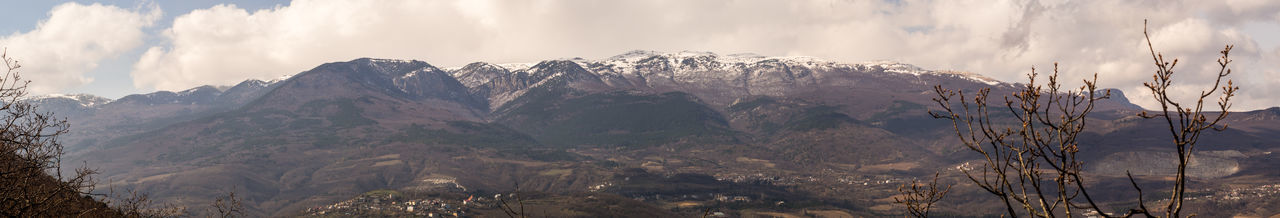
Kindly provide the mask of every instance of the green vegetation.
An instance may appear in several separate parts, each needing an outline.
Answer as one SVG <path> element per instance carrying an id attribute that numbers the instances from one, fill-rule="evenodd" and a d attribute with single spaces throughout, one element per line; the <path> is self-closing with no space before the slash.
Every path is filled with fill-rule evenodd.
<path id="1" fill-rule="evenodd" d="M 240 149 L 250 149 L 256 147 L 272 147 L 282 145 L 290 142 L 284 138 L 272 137 L 254 137 L 252 138 L 247 138 L 242 141 L 237 148 Z"/>
<path id="2" fill-rule="evenodd" d="M 787 130 L 799 131 L 822 130 L 836 128 L 845 123 L 856 123 L 857 120 L 837 111 L 838 107 L 822 105 L 804 109 L 804 111 L 796 115 L 784 125 Z"/>
<path id="3" fill-rule="evenodd" d="M 370 196 L 393 196 L 390 198 L 394 198 L 399 197 L 404 195 L 399 192 L 400 191 L 393 190 L 382 189 L 378 190 L 375 190 L 366 192 L 361 195 Z"/>
<path id="4" fill-rule="evenodd" d="M 210 136 L 216 135 L 221 136 L 229 136 L 235 138 L 264 135 L 274 135 L 269 133 L 291 125 L 285 121 L 298 117 L 299 115 L 288 111 L 280 110 L 261 110 L 257 111 L 243 111 L 240 113 L 231 113 L 200 119 L 193 122 L 206 123 L 217 123 L 201 131 L 199 135 Z"/>
<path id="5" fill-rule="evenodd" d="M 326 119 L 330 122 L 333 127 L 340 128 L 347 128 L 359 126 L 376 124 L 376 121 L 367 118 L 362 116 L 363 110 L 355 105 L 355 100 L 367 100 L 365 99 L 334 99 L 332 100 L 316 100 L 305 103 L 301 107 L 301 111 L 310 111 L 316 114 L 327 114 Z M 334 113 L 323 113 L 323 110 L 336 109 Z"/>
<path id="6" fill-rule="evenodd" d="M 202 145 L 204 146 L 191 146 L 184 149 L 176 149 L 172 152 L 168 153 L 160 154 L 156 157 L 157 160 L 166 161 L 170 161 L 174 162 L 181 161 L 191 160 L 208 156 L 210 154 L 220 153 L 218 147 L 212 146 Z"/>
<path id="7" fill-rule="evenodd" d="M 771 97 L 760 97 L 750 100 L 736 103 L 728 107 L 728 112 L 745 112 L 760 108 L 765 108 L 775 112 L 778 116 L 787 118 L 781 124 L 775 120 L 765 119 L 757 120 L 752 123 L 753 129 L 774 135 L 780 131 L 803 131 L 823 130 L 837 128 L 846 123 L 858 123 L 859 121 L 845 114 L 838 112 L 841 108 L 837 106 L 824 105 L 808 106 L 798 103 L 781 101 Z M 772 114 L 760 114 L 750 113 L 757 117 L 766 118 Z"/>
<path id="8" fill-rule="evenodd" d="M 682 173 L 671 175 L 663 175 L 653 174 L 637 168 L 628 168 L 614 175 L 616 181 L 626 181 L 620 184 L 606 188 L 603 192 L 617 194 L 623 196 L 653 199 L 657 199 L 660 195 L 669 198 L 679 198 L 676 196 L 701 196 L 702 200 L 712 200 L 718 196 L 731 198 L 737 196 L 749 198 L 753 200 L 741 201 L 724 201 L 715 203 L 716 208 L 732 209 L 736 210 L 754 208 L 795 209 L 820 205 L 838 205 L 853 208 L 858 207 L 853 205 L 843 205 L 837 202 L 825 202 L 811 197 L 812 193 L 790 187 L 773 185 L 762 182 L 746 182 L 742 183 L 718 180 L 714 177 L 704 174 Z M 781 206 L 774 203 L 779 201 L 789 202 Z"/>
<path id="9" fill-rule="evenodd" d="M 289 122 L 287 125 L 290 129 L 308 128 L 310 127 L 321 126 L 324 124 L 324 120 L 313 118 L 300 118 Z"/>
<path id="10" fill-rule="evenodd" d="M 907 114 L 914 115 L 916 111 L 926 111 L 927 109 L 925 105 L 920 104 L 912 102 L 899 100 L 895 100 L 890 107 L 886 109 L 871 116 L 871 120 L 889 119 L 903 114 Z"/>
<path id="11" fill-rule="evenodd" d="M 555 100 L 560 99 L 575 93 L 568 88 L 558 87 L 547 85 L 533 87 L 528 89 L 525 94 L 502 106 L 493 111 L 502 112 L 509 112 L 513 113 L 524 112 L 529 112 L 527 108 L 547 108 L 555 106 Z M 550 114 L 524 114 L 531 116 L 550 116 Z"/>
<path id="12" fill-rule="evenodd" d="M 541 161 L 576 161 L 584 159 L 582 156 L 556 148 L 538 147 L 539 143 L 531 137 L 501 125 L 462 121 L 449 121 L 446 128 L 438 129 L 430 129 L 426 126 L 414 124 L 399 134 L 391 138 L 392 141 L 419 143 L 433 145 L 452 145 L 473 148 L 490 148 L 497 149 L 497 156 L 512 158 L 526 158 Z M 439 151 L 453 151 L 455 147 L 439 147 Z"/>
<path id="13" fill-rule="evenodd" d="M 688 94 L 677 92 L 666 93 L 657 95 L 637 95 L 625 92 L 616 92 L 593 94 L 575 98 L 555 96 L 555 94 L 570 94 L 551 88 L 536 92 L 532 91 L 524 101 L 528 103 L 513 108 L 500 121 L 532 135 L 536 139 L 544 144 L 568 146 L 589 144 L 604 145 L 641 146 L 662 144 L 677 141 L 687 137 L 718 136 L 732 135 L 732 131 L 727 129 L 727 122 L 716 112 L 704 106 Z"/>
<path id="14" fill-rule="evenodd" d="M 549 162 L 562 161 L 580 161 L 588 158 L 561 149 L 551 148 L 537 148 L 528 147 L 524 148 L 513 148 L 497 151 L 499 157 L 511 157 L 526 158 L 538 161 L 545 161 Z"/>
<path id="15" fill-rule="evenodd" d="M 459 121 L 448 121 L 448 129 L 429 129 L 425 126 L 413 124 L 402 133 L 392 138 L 393 141 L 398 141 L 428 144 L 462 145 L 489 148 L 500 148 L 527 147 L 538 144 L 532 138 L 504 126 L 493 124 Z"/>
<path id="16" fill-rule="evenodd" d="M 907 101 L 895 100 L 886 110 L 876 113 L 870 117 L 868 122 L 874 122 L 876 126 L 899 135 L 912 136 L 923 136 L 945 130 L 950 128 L 949 122 L 938 120 L 927 114 L 919 111 L 928 111 L 925 105 Z M 1007 115 L 1001 114 L 997 114 L 992 117 L 1007 117 Z"/>
<path id="17" fill-rule="evenodd" d="M 329 148 L 344 144 L 343 139 L 335 134 L 320 134 L 313 137 L 316 140 L 311 144 L 315 147 L 320 148 Z"/>
<path id="18" fill-rule="evenodd" d="M 738 102 L 729 106 L 728 111 L 735 112 L 744 111 L 767 105 L 771 105 L 779 103 L 777 101 L 769 97 L 760 97 L 749 101 L 743 102 Z"/>

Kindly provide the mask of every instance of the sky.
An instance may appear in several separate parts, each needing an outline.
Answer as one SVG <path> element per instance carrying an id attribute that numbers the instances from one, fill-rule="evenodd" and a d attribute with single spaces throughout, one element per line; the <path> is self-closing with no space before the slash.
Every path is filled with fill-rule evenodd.
<path id="1" fill-rule="evenodd" d="M 366 57 L 422 60 L 437 66 L 459 66 L 478 61 L 504 63 L 580 57 L 589 59 L 604 58 L 631 50 L 678 51 L 707 51 L 721 54 L 750 53 L 771 56 L 805 56 L 850 63 L 888 60 L 912 64 L 928 69 L 972 72 L 1008 82 L 1022 82 L 1033 66 L 1045 74 L 1058 62 L 1063 79 L 1073 86 L 1097 73 L 1100 86 L 1121 89 L 1132 102 L 1151 109 L 1156 104 L 1141 83 L 1149 81 L 1155 68 L 1143 36 L 1145 18 L 1154 47 L 1166 57 L 1178 58 L 1173 95 L 1192 96 L 1212 85 L 1219 51 L 1232 44 L 1232 81 L 1242 87 L 1233 109 L 1248 110 L 1280 106 L 1280 41 L 1280 1 L 1266 0 L 1177 1 L 1045 0 L 903 0 L 777 1 L 753 0 L 693 1 L 679 0 L 625 1 L 567 0 L 499 1 L 483 0 L 437 0 L 149 1 L 126 0 L 82 1 L 0 1 L 0 45 L 23 64 L 22 72 L 34 94 L 88 93 L 111 98 L 160 90 L 178 91 L 202 85 L 231 85 L 247 79 L 272 79 L 305 71 L 323 63 Z"/>

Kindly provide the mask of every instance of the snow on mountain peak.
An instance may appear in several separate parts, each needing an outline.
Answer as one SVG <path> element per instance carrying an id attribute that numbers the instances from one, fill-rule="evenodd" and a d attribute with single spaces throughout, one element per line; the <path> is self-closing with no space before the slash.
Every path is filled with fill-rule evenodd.
<path id="1" fill-rule="evenodd" d="M 530 68 L 535 65 L 537 64 L 535 63 L 507 63 L 503 64 L 496 64 L 496 65 L 504 68 L 508 70 L 508 71 L 512 71 L 525 70 Z"/>
<path id="2" fill-rule="evenodd" d="M 962 71 L 936 71 L 937 73 L 944 74 L 951 74 L 956 75 L 967 78 L 971 80 L 984 83 L 990 85 L 998 85 L 1003 83 L 1001 81 L 975 73 Z"/>
<path id="3" fill-rule="evenodd" d="M 700 51 L 683 51 L 671 53 L 667 53 L 643 50 L 635 50 L 604 59 L 594 60 L 583 60 L 579 62 L 593 63 L 591 62 L 616 64 L 623 63 L 629 63 L 634 64 L 651 58 L 658 57 L 666 58 L 675 62 L 682 62 L 689 58 L 704 60 L 712 60 L 719 63 L 726 64 L 750 64 L 767 60 L 776 60 L 800 63 L 811 62 L 830 62 L 819 58 L 806 56 L 765 56 L 752 53 L 740 53 L 725 55 L 720 55 L 712 52 Z"/>
<path id="4" fill-rule="evenodd" d="M 485 62 L 478 62 L 469 64 L 463 68 L 470 68 L 474 71 L 481 71 L 494 72 L 509 71 L 509 68 L 498 65 Z"/>
<path id="5" fill-rule="evenodd" d="M 391 59 L 370 58 L 369 59 L 370 61 L 374 63 L 381 64 L 391 63 L 392 64 L 406 64 L 411 63 L 414 61 L 412 60 L 392 59 Z"/>
<path id="6" fill-rule="evenodd" d="M 634 50 L 602 59 L 567 58 L 555 60 L 555 62 L 574 63 L 596 75 L 613 75 L 627 77 L 635 77 L 641 74 L 656 73 L 680 77 L 720 77 L 736 75 L 728 72 L 740 72 L 761 66 L 782 66 L 776 64 L 807 68 L 811 70 L 847 68 L 879 68 L 885 72 L 921 76 L 926 74 L 935 75 L 952 75 L 991 85 L 996 85 L 1002 83 L 994 79 L 969 72 L 943 71 L 927 70 L 917 66 L 896 61 L 881 60 L 852 64 L 826 60 L 821 58 L 806 56 L 767 56 L 751 53 L 740 53 L 725 55 L 720 55 L 712 52 L 698 51 L 662 52 L 647 50 Z M 544 62 L 536 63 L 521 63 L 491 64 L 504 68 L 509 72 L 525 71 L 535 73 L 536 67 Z M 463 66 L 448 69 L 455 74 L 459 74 Z"/>
<path id="7" fill-rule="evenodd" d="M 284 81 L 294 76 L 296 74 L 285 74 L 278 77 L 269 81 L 265 81 L 267 85 L 268 84 L 273 84 L 282 81 Z"/>
<path id="8" fill-rule="evenodd" d="M 114 100 L 98 96 L 87 94 L 48 94 L 46 95 L 32 96 L 26 99 L 33 101 L 46 101 L 54 99 L 67 99 L 78 103 L 84 107 L 92 107 L 96 105 L 100 105 L 109 103 Z"/>
<path id="9" fill-rule="evenodd" d="M 929 72 L 924 69 L 914 65 L 899 62 L 895 61 L 885 60 L 880 60 L 876 61 L 868 61 L 861 64 L 869 67 L 879 67 L 883 69 L 887 72 L 905 73 L 908 74 L 918 75 Z"/>
<path id="10" fill-rule="evenodd" d="M 404 72 L 404 67 L 415 68 L 423 68 L 420 70 L 433 71 L 441 70 L 441 69 L 422 61 L 414 60 L 387 59 L 371 58 L 362 58 L 354 60 L 357 62 L 362 62 L 378 69 L 377 72 Z M 393 70 L 398 69 L 400 70 Z"/>

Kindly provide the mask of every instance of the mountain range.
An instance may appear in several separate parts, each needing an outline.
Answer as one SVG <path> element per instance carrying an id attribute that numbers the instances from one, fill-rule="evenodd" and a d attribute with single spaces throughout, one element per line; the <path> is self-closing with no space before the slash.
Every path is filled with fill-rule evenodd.
<path id="1" fill-rule="evenodd" d="M 115 100 L 88 95 L 51 95 L 30 98 L 41 108 L 69 119 L 72 132 L 59 139 L 67 146 L 67 160 L 87 163 L 101 171 L 100 185 L 135 188 L 152 194 L 157 199 L 182 205 L 204 204 L 225 189 L 238 190 L 254 215 L 289 216 L 310 207 L 331 203 L 376 189 L 430 189 L 445 181 L 470 193 L 499 193 L 519 188 L 552 193 L 604 192 L 641 200 L 649 196 L 725 193 L 813 203 L 794 207 L 834 207 L 863 215 L 892 214 L 884 201 L 903 180 L 941 171 L 950 176 L 963 176 L 953 169 L 978 158 L 956 143 L 949 121 L 934 120 L 926 111 L 934 107 L 934 85 L 971 92 L 988 87 L 995 93 L 1012 93 L 1019 85 L 964 72 L 927 70 L 904 63 L 880 62 L 850 64 L 805 57 L 769 57 L 747 54 L 722 55 L 711 53 L 634 51 L 603 59 L 575 58 L 511 64 L 473 63 L 458 67 L 440 68 L 422 61 L 363 58 L 344 62 L 327 63 L 289 77 L 268 81 L 248 80 L 233 86 L 202 86 L 183 91 L 129 95 Z M 1159 164 L 1160 158 L 1139 158 L 1170 151 L 1162 123 L 1133 116 L 1144 109 L 1128 102 L 1124 93 L 1111 89 L 1112 97 L 1100 102 L 1085 140 L 1086 169 L 1101 176 L 1122 176 L 1125 169 L 1155 179 L 1173 169 Z M 1228 121 L 1234 129 L 1208 134 L 1198 148 L 1204 153 L 1192 167 L 1196 181 L 1213 186 L 1280 179 L 1273 152 L 1280 151 L 1280 107 L 1263 110 L 1233 113 Z M 670 178 L 700 178 L 704 176 L 727 183 L 698 183 L 681 188 Z M 999 213 L 1001 209 L 988 205 L 969 209 Z M 768 187 L 742 188 L 727 184 L 760 184 Z"/>

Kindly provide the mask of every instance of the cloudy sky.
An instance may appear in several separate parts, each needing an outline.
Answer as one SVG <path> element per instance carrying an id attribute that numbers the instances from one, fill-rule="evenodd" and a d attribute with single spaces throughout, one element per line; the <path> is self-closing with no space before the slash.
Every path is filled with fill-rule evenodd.
<path id="1" fill-rule="evenodd" d="M 1065 78 L 1075 81 L 1098 73 L 1101 86 L 1119 88 L 1139 105 L 1152 106 L 1142 86 L 1154 69 L 1142 35 L 1144 18 L 1149 20 L 1155 46 L 1167 56 L 1180 58 L 1177 90 L 1186 96 L 1210 85 L 1218 49 L 1233 44 L 1234 80 L 1244 88 L 1235 109 L 1257 109 L 1280 105 L 1280 62 L 1280 1 L 1267 0 L 1175 1 L 962 0 L 739 1 L 605 1 L 583 0 L 547 1 L 298 0 L 288 1 L 146 1 L 118 0 L 61 2 L 4 0 L 0 4 L 0 45 L 24 64 L 23 72 L 36 93 L 89 93 L 113 98 L 158 90 L 181 90 L 204 84 L 227 85 L 251 78 L 269 79 L 300 72 L 322 63 L 370 57 L 424 60 L 438 66 L 457 66 L 472 62 L 528 62 L 569 57 L 602 58 L 636 49 L 674 52 L 688 50 L 725 54 L 746 52 L 772 56 L 801 55 L 851 63 L 880 60 L 900 61 L 931 69 L 968 71 L 1007 81 L 1020 81 L 1033 65 L 1046 71 L 1059 61 Z"/>

